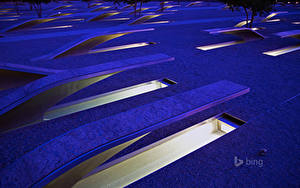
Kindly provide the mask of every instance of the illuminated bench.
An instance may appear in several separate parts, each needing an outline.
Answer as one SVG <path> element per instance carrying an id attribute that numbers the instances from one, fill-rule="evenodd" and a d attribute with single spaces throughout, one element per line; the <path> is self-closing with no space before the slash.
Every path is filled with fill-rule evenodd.
<path id="1" fill-rule="evenodd" d="M 290 31 L 280 32 L 275 35 L 282 37 L 281 38 L 293 37 L 294 38 L 300 39 L 300 30 L 292 30 Z"/>
<path id="2" fill-rule="evenodd" d="M 125 148 L 144 137 L 150 132 L 168 125 L 200 112 L 203 113 L 205 110 L 245 94 L 249 92 L 249 88 L 229 81 L 220 81 L 207 85 L 169 97 L 108 117 L 92 122 L 83 125 L 64 134 L 54 138 L 47 142 L 28 152 L 21 157 L 17 159 L 2 171 L 2 186 L 12 182 L 17 186 L 32 186 L 41 187 L 47 185 L 50 187 L 70 187 L 80 180 L 81 178 Z"/>
<path id="3" fill-rule="evenodd" d="M 104 13 L 100 15 L 98 15 L 89 19 L 88 22 L 94 21 L 98 21 L 108 17 L 109 17 L 122 13 L 120 12 L 108 12 Z"/>
<path id="4" fill-rule="evenodd" d="M 4 30 L 4 32 L 8 32 L 22 30 L 27 29 L 40 24 L 52 21 L 59 19 L 60 18 L 56 17 L 54 18 L 48 18 L 34 19 L 26 21 L 16 25 L 10 27 Z"/>
<path id="5" fill-rule="evenodd" d="M 277 56 L 281 55 L 298 50 L 300 49 L 300 44 L 295 45 L 291 46 L 290 46 L 274 50 L 265 52 L 262 53 L 264 54 L 272 56 Z M 293 38 L 300 39 L 300 30 L 291 30 L 293 31 L 288 31 L 277 33 L 276 35 L 280 36 L 282 38 L 292 37 Z"/>
<path id="6" fill-rule="evenodd" d="M 46 68 L 31 66 L 19 64 L 17 64 L 2 62 L 0 60 L 0 69 L 15 71 L 20 72 L 24 72 L 37 74 L 44 75 L 48 75 L 56 73 L 63 71 L 64 70 L 60 70 L 54 69 Z"/>
<path id="7" fill-rule="evenodd" d="M 53 69 L 30 66 L 25 65 L 8 63 L 0 62 L 0 90 L 3 90 L 22 86 L 35 80 L 39 79 L 48 75 L 60 72 L 62 70 L 57 70 Z"/>
<path id="8" fill-rule="evenodd" d="M 55 17 L 68 16 L 74 14 L 72 13 L 56 13 L 49 16 L 50 17 Z"/>
<path id="9" fill-rule="evenodd" d="M 104 10 L 112 7 L 110 6 L 103 6 L 99 7 L 95 9 L 94 9 L 90 12 L 95 12 Z"/>
<path id="10" fill-rule="evenodd" d="M 89 8 L 93 8 L 93 7 L 102 5 L 104 3 L 94 3 L 90 5 Z"/>
<path id="11" fill-rule="evenodd" d="M 1 132 L 6 131 L 24 126 L 36 121 L 41 120 L 45 112 L 51 107 L 66 97 L 94 83 L 96 83 L 115 74 L 131 69 L 174 60 L 172 57 L 162 54 L 152 55 L 117 61 L 72 70 L 62 71 L 42 78 L 34 81 L 12 92 L 8 95 L 0 97 L 0 122 Z"/>
<path id="12" fill-rule="evenodd" d="M 146 10 L 151 9 L 149 7 L 147 8 L 142 8 L 136 9 L 136 10 L 129 13 L 129 14 L 133 15 L 131 14 L 139 13 Z"/>
<path id="13" fill-rule="evenodd" d="M 121 10 L 125 10 L 129 8 L 134 6 L 134 4 L 129 4 L 121 8 L 119 9 Z"/>
<path id="14" fill-rule="evenodd" d="M 67 8 L 72 7 L 72 5 L 62 5 L 64 6 L 59 6 L 59 7 L 52 9 L 55 10 L 59 10 Z"/>
<path id="15" fill-rule="evenodd" d="M 187 7 L 196 6 L 202 4 L 202 1 L 194 1 L 196 2 L 192 2 L 185 6 Z"/>
<path id="16" fill-rule="evenodd" d="M 108 33 L 94 34 L 88 37 L 84 37 L 84 39 L 79 39 L 81 40 L 73 42 L 70 44 L 68 44 L 57 50 L 49 54 L 39 57 L 32 59 L 33 61 L 40 60 L 46 60 L 59 58 L 68 56 L 73 55 L 80 55 L 89 53 L 93 48 L 103 43 L 108 41 L 128 34 L 146 31 L 150 31 L 155 30 L 152 28 L 148 28 L 150 29 L 133 30 L 116 32 L 112 33 Z"/>
<path id="17" fill-rule="evenodd" d="M 151 15 L 147 15 L 140 17 L 133 21 L 128 24 L 130 25 L 134 25 L 141 24 L 149 20 L 160 16 L 164 14 L 153 14 Z"/>
<path id="18" fill-rule="evenodd" d="M 280 12 L 274 12 L 270 14 L 265 18 L 261 21 L 264 22 L 269 22 L 280 21 L 280 19 L 271 20 L 271 18 L 272 18 L 277 15 L 281 14 L 285 14 L 289 12 L 285 11 L 282 11 Z"/>
<path id="19" fill-rule="evenodd" d="M 273 22 L 280 21 L 280 19 L 274 19 L 272 20 L 270 19 L 279 14 L 289 13 L 286 11 L 282 11 L 280 12 L 274 12 L 265 17 L 261 22 Z M 235 25 L 234 27 L 242 27 L 246 25 L 247 23 L 246 19 L 245 21 L 242 21 Z M 250 20 L 248 20 L 248 23 L 250 23 Z"/>
<path id="20" fill-rule="evenodd" d="M 124 187 L 131 184 L 156 171 L 178 160 L 187 155 L 233 131 L 246 123 L 244 121 L 225 113 L 213 117 L 166 137 L 114 160 L 105 164 L 101 165 L 84 177 L 73 186 L 75 188 L 98 188 L 100 184 L 102 187 Z"/>
<path id="21" fill-rule="evenodd" d="M 229 46 L 237 44 L 244 43 L 249 41 L 260 40 L 264 39 L 264 36 L 253 30 L 248 28 L 236 28 L 234 29 L 230 29 L 211 31 L 210 34 L 228 34 L 236 36 L 240 38 L 241 38 L 241 40 L 233 41 L 222 43 L 209 45 L 196 47 L 197 49 L 204 50 L 210 50 L 223 47 Z"/>
<path id="22" fill-rule="evenodd" d="M 158 10 L 155 11 L 157 12 L 161 12 L 167 9 L 174 8 L 172 7 L 177 7 L 180 5 L 166 5 L 168 6 L 163 6 L 163 7 L 158 9 Z"/>

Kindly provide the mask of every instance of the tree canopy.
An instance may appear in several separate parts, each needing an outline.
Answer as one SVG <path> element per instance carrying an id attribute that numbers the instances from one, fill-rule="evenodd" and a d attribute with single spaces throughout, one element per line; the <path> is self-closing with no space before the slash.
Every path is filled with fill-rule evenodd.
<path id="1" fill-rule="evenodd" d="M 263 13 L 268 13 L 272 10 L 274 5 L 276 4 L 277 0 L 218 0 L 226 4 L 232 11 L 237 10 L 241 9 L 242 7 L 246 14 L 247 27 L 248 25 L 249 17 L 249 13 L 247 12 L 251 12 L 251 18 L 249 27 L 252 27 L 254 19 L 255 16 L 265 14 Z"/>
<path id="2" fill-rule="evenodd" d="M 54 0 L 23 0 L 21 1 L 26 2 L 30 4 L 35 10 L 39 18 L 43 17 L 42 16 L 42 4 L 44 3 L 46 4 L 51 2 L 52 1 Z"/>

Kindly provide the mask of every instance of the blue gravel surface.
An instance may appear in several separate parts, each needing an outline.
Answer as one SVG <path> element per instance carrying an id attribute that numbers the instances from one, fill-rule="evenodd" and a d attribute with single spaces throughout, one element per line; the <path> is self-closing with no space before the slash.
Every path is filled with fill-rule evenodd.
<path id="1" fill-rule="evenodd" d="M 164 53 L 175 58 L 175 61 L 127 71 L 120 73 L 88 87 L 64 99 L 60 104 L 161 78 L 170 78 L 178 83 L 170 87 L 148 93 L 53 120 L 16 130 L 0 136 L 0 154 L 1 168 L 7 167 L 18 158 L 40 145 L 81 125 L 107 117 L 193 89 L 222 80 L 227 80 L 247 86 L 251 89 L 250 93 L 221 106 L 214 108 L 214 112 L 225 111 L 248 122 L 245 126 L 200 149 L 131 185 L 133 187 L 199 187 L 263 187 L 300 187 L 299 156 L 299 133 L 298 119 L 299 115 L 300 71 L 300 50 L 275 57 L 264 55 L 263 52 L 298 44 L 300 39 L 292 38 L 280 38 L 274 33 L 291 30 L 299 30 L 299 26 L 291 22 L 300 21 L 299 6 L 276 7 L 276 11 L 288 11 L 289 13 L 275 16 L 283 21 L 277 22 L 261 23 L 258 16 L 254 26 L 266 28 L 257 32 L 265 36 L 265 39 L 207 51 L 197 50 L 197 46 L 226 42 L 239 39 L 233 36 L 224 34 L 212 35 L 204 30 L 231 27 L 244 19 L 243 13 L 222 9 L 219 3 L 205 3 L 204 7 L 184 8 L 172 8 L 179 10 L 156 18 L 150 21 L 159 21 L 168 20 L 172 22 L 165 24 L 152 24 L 129 27 L 122 21 L 105 22 L 101 21 L 93 23 L 81 22 L 71 22 L 74 27 L 65 29 L 37 30 L 29 30 L 10 33 L 0 38 L 1 62 L 55 69 L 59 70 L 77 68 L 110 62 L 117 60 L 159 53 Z M 156 42 L 156 44 L 135 48 L 88 55 L 72 56 L 54 60 L 44 61 L 31 61 L 34 58 L 48 54 L 79 39 L 100 31 L 104 28 L 109 31 L 119 31 L 131 29 L 153 28 L 156 30 L 129 34 L 102 44 L 95 48 L 101 48 L 141 42 Z M 121 156 L 194 124 L 206 114 L 198 114 L 164 128 L 157 130 L 122 152 L 116 157 Z M 252 159 L 263 160 L 263 167 L 246 165 L 236 168 L 233 162 L 235 155 L 241 159 Z M 71 24 L 63 20 L 51 22 L 35 27 L 40 28 Z M 78 17 L 89 18 L 88 9 L 85 7 L 80 10 L 72 10 L 82 14 Z M 48 4 L 45 8 L 45 15 L 52 13 L 57 4 Z M 20 22 L 0 22 L 0 29 Z M 26 18 L 35 18 L 25 5 L 24 10 Z M 262 157 L 257 154 L 261 148 L 265 148 L 269 151 Z M 9 91 L 0 91 L 0 97 L 9 94 L 13 89 Z M 157 2 L 144 5 L 160 7 Z M 113 18 L 126 16 L 118 15 Z M 67 123 L 61 123 L 63 119 Z"/>

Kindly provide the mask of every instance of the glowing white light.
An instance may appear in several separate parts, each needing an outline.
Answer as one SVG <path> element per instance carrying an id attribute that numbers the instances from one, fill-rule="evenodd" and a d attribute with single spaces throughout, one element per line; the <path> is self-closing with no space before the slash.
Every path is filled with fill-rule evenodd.
<path id="1" fill-rule="evenodd" d="M 48 120 L 60 117 L 74 113 L 92 108 L 99 106 L 117 101 L 131 97 L 135 96 L 152 91 L 163 88 L 167 87 L 169 86 L 160 80 L 154 80 L 156 81 L 152 81 L 140 84 L 125 88 L 106 93 L 95 96 L 90 97 L 76 101 L 75 101 L 65 104 L 55 106 L 47 111 L 44 116 L 44 120 Z"/>
<path id="2" fill-rule="evenodd" d="M 201 1 L 195 1 L 197 2 L 188 3 L 190 4 L 186 5 L 186 7 L 197 5 L 201 4 L 203 2 Z"/>
<path id="3" fill-rule="evenodd" d="M 266 22 L 279 22 L 281 20 L 279 19 L 274 19 L 265 21 Z"/>
<path id="4" fill-rule="evenodd" d="M 252 28 L 250 29 L 254 31 L 258 30 L 265 29 L 264 27 L 259 27 L 257 28 Z"/>
<path id="5" fill-rule="evenodd" d="M 179 132 L 134 152 L 126 155 L 116 160 L 97 168 L 86 177 L 78 182 L 74 187 L 77 188 L 89 187 L 90 188 L 99 187 L 100 183 L 104 187 L 124 187 L 166 166 L 179 159 L 200 148 L 234 130 L 235 128 L 214 118 L 210 119 Z"/>
<path id="6" fill-rule="evenodd" d="M 277 56 L 292 52 L 298 50 L 300 50 L 300 45 L 294 45 L 296 46 L 291 46 L 283 48 L 270 51 L 264 52 L 262 53 L 264 54 L 272 56 Z"/>
<path id="7" fill-rule="evenodd" d="M 203 46 L 197 47 L 195 48 L 206 51 L 209 50 L 220 48 L 224 47 L 238 44 L 243 43 L 245 42 L 243 41 L 229 41 L 231 42 L 227 42 L 215 44 Z"/>
<path id="8" fill-rule="evenodd" d="M 0 19 L 0 21 L 14 21 L 19 19 Z"/>
<path id="9" fill-rule="evenodd" d="M 158 21 L 156 22 L 146 22 L 141 24 L 160 24 L 169 23 L 171 21 Z"/>
<path id="10" fill-rule="evenodd" d="M 240 22 L 233 27 L 241 27 L 247 24 L 247 21 L 242 21 Z M 249 21 L 248 22 L 249 24 Z"/>
<path id="11" fill-rule="evenodd" d="M 272 13 L 266 17 L 266 18 L 262 20 L 262 22 L 266 22 L 271 18 L 279 14 L 288 13 L 287 11 L 284 11 L 280 12 L 276 12 Z"/>
<path id="12" fill-rule="evenodd" d="M 78 19 L 69 19 L 59 20 L 57 20 L 61 22 L 72 21 L 84 21 L 86 19 L 80 18 Z"/>
<path id="13" fill-rule="evenodd" d="M 105 19 L 101 21 L 117 21 L 128 20 L 131 18 L 113 18 L 111 19 Z"/>
<path id="14" fill-rule="evenodd" d="M 50 27 L 38 28 L 30 29 L 33 30 L 41 30 L 56 29 L 60 29 L 74 27 L 71 25 L 65 25 L 63 26 L 56 26 Z"/>
<path id="15" fill-rule="evenodd" d="M 149 43 L 147 42 L 143 42 L 141 43 L 137 43 L 125 45 L 116 46 L 112 47 L 105 48 L 93 50 L 91 50 L 88 52 L 89 54 L 98 53 L 112 51 L 126 49 L 132 48 L 141 47 L 149 45 Z"/>

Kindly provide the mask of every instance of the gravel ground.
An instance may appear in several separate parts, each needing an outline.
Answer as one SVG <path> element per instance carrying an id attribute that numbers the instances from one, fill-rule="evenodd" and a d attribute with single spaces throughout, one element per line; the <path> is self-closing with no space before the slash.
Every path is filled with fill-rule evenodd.
<path id="1" fill-rule="evenodd" d="M 295 137 L 300 133 L 297 123 L 299 112 L 299 96 L 289 102 L 285 101 L 300 94 L 300 64 L 300 51 L 296 51 L 276 57 L 264 55 L 263 52 L 293 45 L 299 44 L 299 40 L 294 38 L 280 38 L 274 34 L 278 32 L 299 29 L 299 25 L 292 24 L 293 21 L 300 21 L 299 7 L 277 7 L 277 10 L 289 11 L 290 14 L 284 14 L 274 17 L 284 19 L 282 22 L 260 23 L 258 18 L 255 26 L 266 28 L 258 31 L 267 39 L 206 51 L 197 50 L 196 47 L 211 44 L 236 40 L 236 37 L 224 34 L 212 35 L 205 31 L 206 29 L 231 27 L 244 18 L 240 12 L 233 12 L 216 8 L 221 4 L 206 4 L 204 8 L 198 7 L 186 9 L 174 8 L 179 10 L 173 14 L 169 14 L 153 19 L 153 21 L 170 20 L 170 24 L 161 24 L 141 25 L 131 28 L 138 29 L 153 27 L 154 31 L 141 32 L 127 35 L 100 45 L 98 48 L 150 41 L 158 43 L 144 47 L 87 55 L 69 57 L 48 61 L 31 61 L 31 59 L 47 54 L 86 35 L 75 33 L 84 29 L 97 31 L 107 27 L 121 29 L 118 25 L 123 22 L 73 23 L 74 27 L 70 29 L 44 30 L 40 34 L 36 31 L 23 31 L 10 34 L 6 37 L 37 36 L 50 33 L 47 38 L 31 40 L 23 40 L 12 42 L 3 42 L 0 38 L 1 61 L 6 62 L 41 67 L 60 69 L 66 69 L 82 67 L 117 60 L 157 53 L 163 53 L 175 57 L 175 61 L 132 70 L 120 73 L 84 89 L 59 102 L 63 103 L 145 82 L 162 78 L 169 78 L 179 83 L 173 86 L 81 112 L 62 117 L 69 120 L 67 124 L 59 124 L 60 118 L 17 130 L 0 136 L 1 167 L 5 167 L 19 157 L 51 139 L 83 124 L 100 119 L 192 89 L 221 80 L 228 80 L 251 87 L 250 93 L 233 101 L 229 105 L 225 105 L 227 112 L 248 122 L 245 126 L 198 150 L 170 165 L 148 176 L 133 184 L 134 187 L 193 187 L 199 185 L 205 187 L 218 186 L 249 187 L 276 186 L 274 187 L 299 186 L 299 138 Z M 154 132 L 118 155 L 120 156 L 194 124 L 201 113 Z M 257 151 L 262 148 L 267 148 L 269 152 L 263 159 L 265 165 L 261 168 L 254 166 L 244 166 L 240 168 L 234 168 L 233 159 L 236 155 L 242 158 L 258 158 Z M 67 24 L 71 22 L 57 21 L 43 25 L 47 27 Z M 57 32 L 69 31 L 74 31 L 74 35 L 55 37 Z M 85 118 L 85 113 L 95 114 L 93 118 Z M 151 2 L 148 6 L 159 5 Z M 120 15 L 115 17 L 124 17 Z"/>

